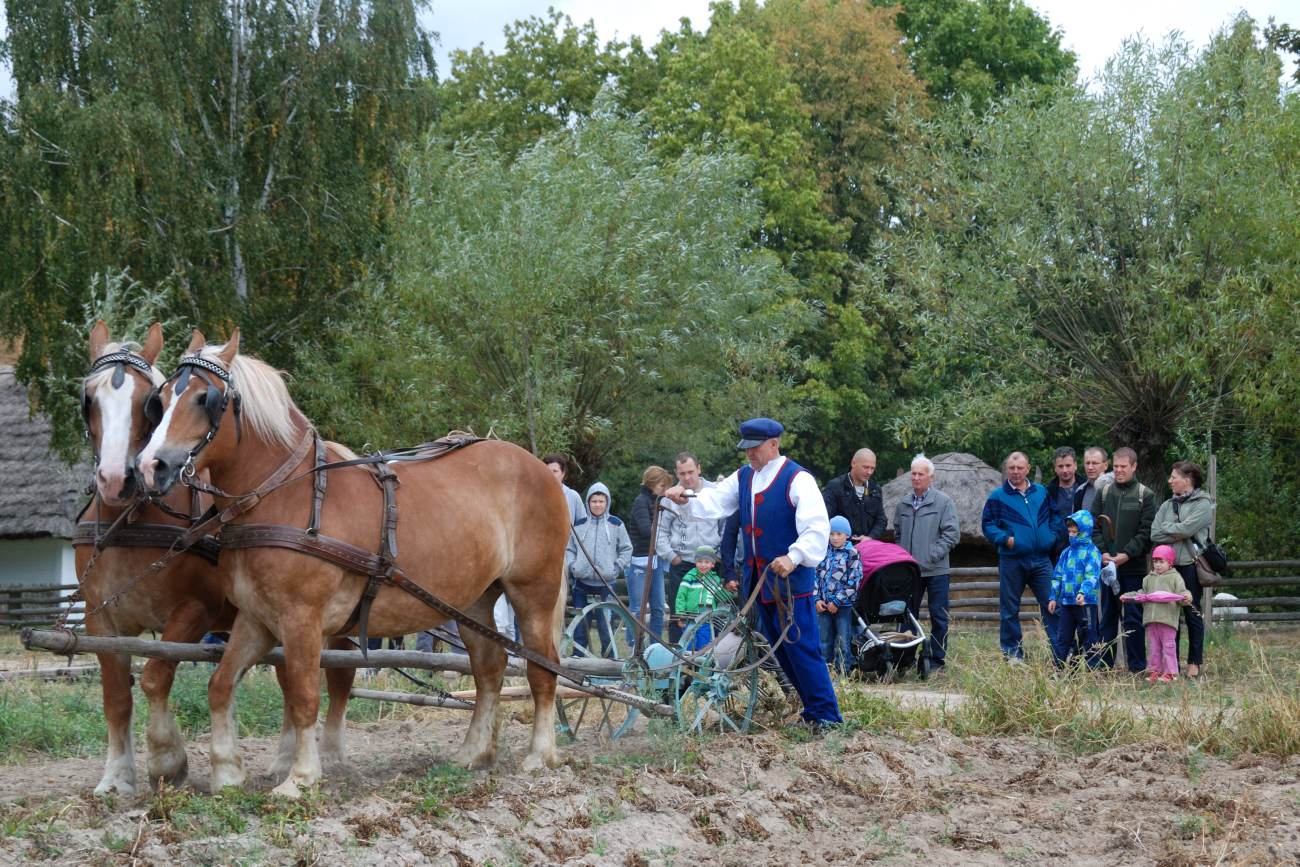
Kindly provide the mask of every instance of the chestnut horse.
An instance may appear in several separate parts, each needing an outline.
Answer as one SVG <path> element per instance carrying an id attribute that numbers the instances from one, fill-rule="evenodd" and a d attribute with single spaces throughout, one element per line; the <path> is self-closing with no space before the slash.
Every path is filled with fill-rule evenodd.
<path id="1" fill-rule="evenodd" d="M 569 518 L 562 492 L 545 466 L 528 452 L 510 443 L 484 440 L 436 459 L 399 463 L 390 467 L 397 475 L 396 565 L 410 581 L 485 624 L 493 623 L 492 607 L 503 591 L 513 605 L 524 645 L 556 663 L 565 605 L 563 567 Z M 224 346 L 208 346 L 197 330 L 187 352 L 202 359 L 191 376 L 166 383 L 159 392 L 161 419 L 136 464 L 147 490 L 167 494 L 183 474 L 206 471 L 214 488 L 240 496 L 258 489 L 281 469 L 291 481 L 265 493 L 251 510 L 232 518 L 231 524 L 275 524 L 306 528 L 313 508 L 312 458 L 293 460 L 305 438 L 315 435 L 310 421 L 295 407 L 278 372 L 259 360 L 238 354 L 238 329 Z M 298 734 L 293 768 L 275 792 L 293 797 L 322 776 L 312 731 L 319 709 L 318 676 L 322 639 L 337 633 L 356 634 L 353 615 L 369 581 L 364 574 L 279 546 L 225 549 L 233 576 L 230 597 L 239 610 L 225 654 L 210 683 L 212 789 L 242 784 L 246 778 L 233 727 L 233 690 L 246 669 L 279 642 L 286 652 L 285 705 Z M 330 470 L 319 525 L 319 534 L 372 552 L 380 548 L 383 496 L 373 474 L 361 466 Z M 486 768 L 497 760 L 501 685 L 508 654 L 501 646 L 469 629 L 461 629 L 477 687 L 475 709 L 457 761 L 465 768 Z M 394 586 L 382 585 L 369 612 L 368 635 L 389 638 L 429 629 L 449 619 Z M 559 766 L 554 729 L 556 676 L 530 661 L 527 674 L 535 706 L 531 744 L 523 765 L 526 770 Z M 219 507 L 229 507 L 234 500 L 217 497 Z"/>
<path id="2" fill-rule="evenodd" d="M 95 498 L 84 512 L 84 519 L 110 525 L 135 503 L 134 461 L 152 429 L 143 412 L 146 400 L 164 378 L 153 366 L 164 342 L 159 324 L 150 327 L 143 348 L 136 353 L 110 340 L 109 328 L 100 320 L 92 330 L 89 341 L 92 370 L 101 359 L 105 360 L 83 382 L 83 408 L 88 438 L 96 457 Z M 237 612 L 226 600 L 227 571 L 196 554 L 186 552 L 86 620 L 87 633 L 110 636 L 137 636 L 147 629 L 159 633 L 164 641 L 194 642 L 207 632 L 229 630 Z M 133 795 L 138 784 L 132 737 L 131 656 L 98 653 L 108 734 L 108 752 L 104 774 L 94 792 Z M 177 663 L 152 659 L 145 664 L 140 684 L 149 704 L 146 763 L 152 789 L 160 779 L 179 786 L 189 773 L 185 744 L 171 713 L 169 699 Z M 80 543 L 75 549 L 77 576 L 85 575 L 81 588 L 89 614 L 162 556 L 162 548 L 112 544 L 112 539 L 86 573 L 94 546 Z M 151 503 L 138 504 L 127 526 L 148 525 L 189 526 Z M 273 773 L 288 771 L 293 755 L 293 729 L 287 725 Z M 163 501 L 175 511 L 186 515 L 192 509 L 188 492 L 176 491 Z M 110 361 L 125 352 L 132 356 L 118 364 Z M 350 676 L 342 691 L 344 701 L 350 688 Z"/>

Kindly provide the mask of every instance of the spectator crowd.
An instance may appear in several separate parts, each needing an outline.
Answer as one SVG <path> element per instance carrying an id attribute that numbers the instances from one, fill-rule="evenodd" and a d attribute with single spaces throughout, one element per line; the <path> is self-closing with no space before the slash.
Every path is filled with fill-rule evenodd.
<path id="1" fill-rule="evenodd" d="M 1074 448 L 1058 447 L 1053 456 L 1053 476 L 1046 485 L 1032 482 L 1029 457 L 1017 450 L 1004 458 L 1001 483 L 984 502 L 980 530 L 998 556 L 999 645 L 1011 665 L 1023 660 L 1022 597 L 1033 596 L 1057 666 L 1076 662 L 1094 669 L 1121 667 L 1154 680 L 1177 679 L 1184 622 L 1187 636 L 1186 677 L 1200 677 L 1205 629 L 1200 607 L 1196 560 L 1209 541 L 1212 507 L 1199 465 L 1185 461 L 1175 463 L 1168 481 L 1172 494 L 1167 500 L 1137 480 L 1138 460 L 1133 448 L 1120 448 L 1112 455 L 1095 445 L 1083 451 L 1081 467 Z M 618 575 L 626 579 L 625 607 L 655 635 L 672 644 L 706 645 L 712 636 L 700 613 L 739 603 L 745 530 L 739 508 L 723 519 L 692 516 L 690 503 L 707 489 L 721 496 L 718 484 L 705 478 L 697 455 L 681 451 L 670 471 L 655 465 L 643 471 L 639 493 L 618 518 L 609 487 L 597 481 L 582 495 L 565 484 L 570 468 L 567 458 L 556 453 L 542 458 L 564 490 L 572 526 L 565 563 L 575 610 L 610 600 Z M 921 453 L 910 464 L 910 489 L 887 515 L 883 488 L 874 478 L 878 457 L 865 447 L 854 454 L 847 470 L 820 489 L 828 530 L 811 593 L 823 663 L 844 674 L 854 667 L 853 640 L 866 626 L 855 607 L 864 584 L 863 551 L 890 543 L 915 564 L 920 577 L 907 603 L 912 616 L 928 615 L 930 664 L 941 671 L 947 660 L 952 552 L 962 540 L 955 500 L 935 486 L 935 462 Z M 617 637 L 607 607 L 595 609 L 573 628 L 574 652 L 613 654 Z M 498 629 L 514 633 L 513 614 L 503 596 L 496 611 Z M 881 542 L 892 525 L 893 543 Z"/>

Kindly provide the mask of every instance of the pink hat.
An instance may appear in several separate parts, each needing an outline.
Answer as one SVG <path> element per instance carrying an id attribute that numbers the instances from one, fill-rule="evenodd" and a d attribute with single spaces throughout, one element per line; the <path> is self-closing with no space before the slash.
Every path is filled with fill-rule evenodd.
<path id="1" fill-rule="evenodd" d="M 1168 545 L 1160 545 L 1155 548 L 1152 553 L 1152 559 L 1162 559 L 1172 565 L 1176 562 L 1176 554 L 1174 549 Z"/>

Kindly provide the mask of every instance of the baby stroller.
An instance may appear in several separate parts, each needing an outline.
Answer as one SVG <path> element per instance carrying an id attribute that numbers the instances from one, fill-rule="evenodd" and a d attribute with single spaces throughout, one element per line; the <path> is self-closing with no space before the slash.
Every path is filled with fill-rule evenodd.
<path id="1" fill-rule="evenodd" d="M 852 639 L 851 648 L 859 670 L 865 674 L 873 675 L 882 683 L 888 683 L 915 665 L 919 680 L 927 680 L 931 669 L 929 638 L 910 609 L 920 584 L 919 564 L 900 546 L 872 540 L 865 540 L 857 546 L 863 562 L 863 578 L 855 605 L 856 620 L 863 631 Z"/>

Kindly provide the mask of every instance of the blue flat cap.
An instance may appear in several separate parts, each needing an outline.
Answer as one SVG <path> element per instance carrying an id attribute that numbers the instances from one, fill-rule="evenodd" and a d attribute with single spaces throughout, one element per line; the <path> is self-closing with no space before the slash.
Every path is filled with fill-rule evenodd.
<path id="1" fill-rule="evenodd" d="M 740 433 L 741 439 L 737 446 L 738 449 L 746 449 L 758 446 L 767 440 L 781 436 L 784 429 L 780 423 L 768 418 L 757 418 L 743 422 L 740 426 Z"/>

